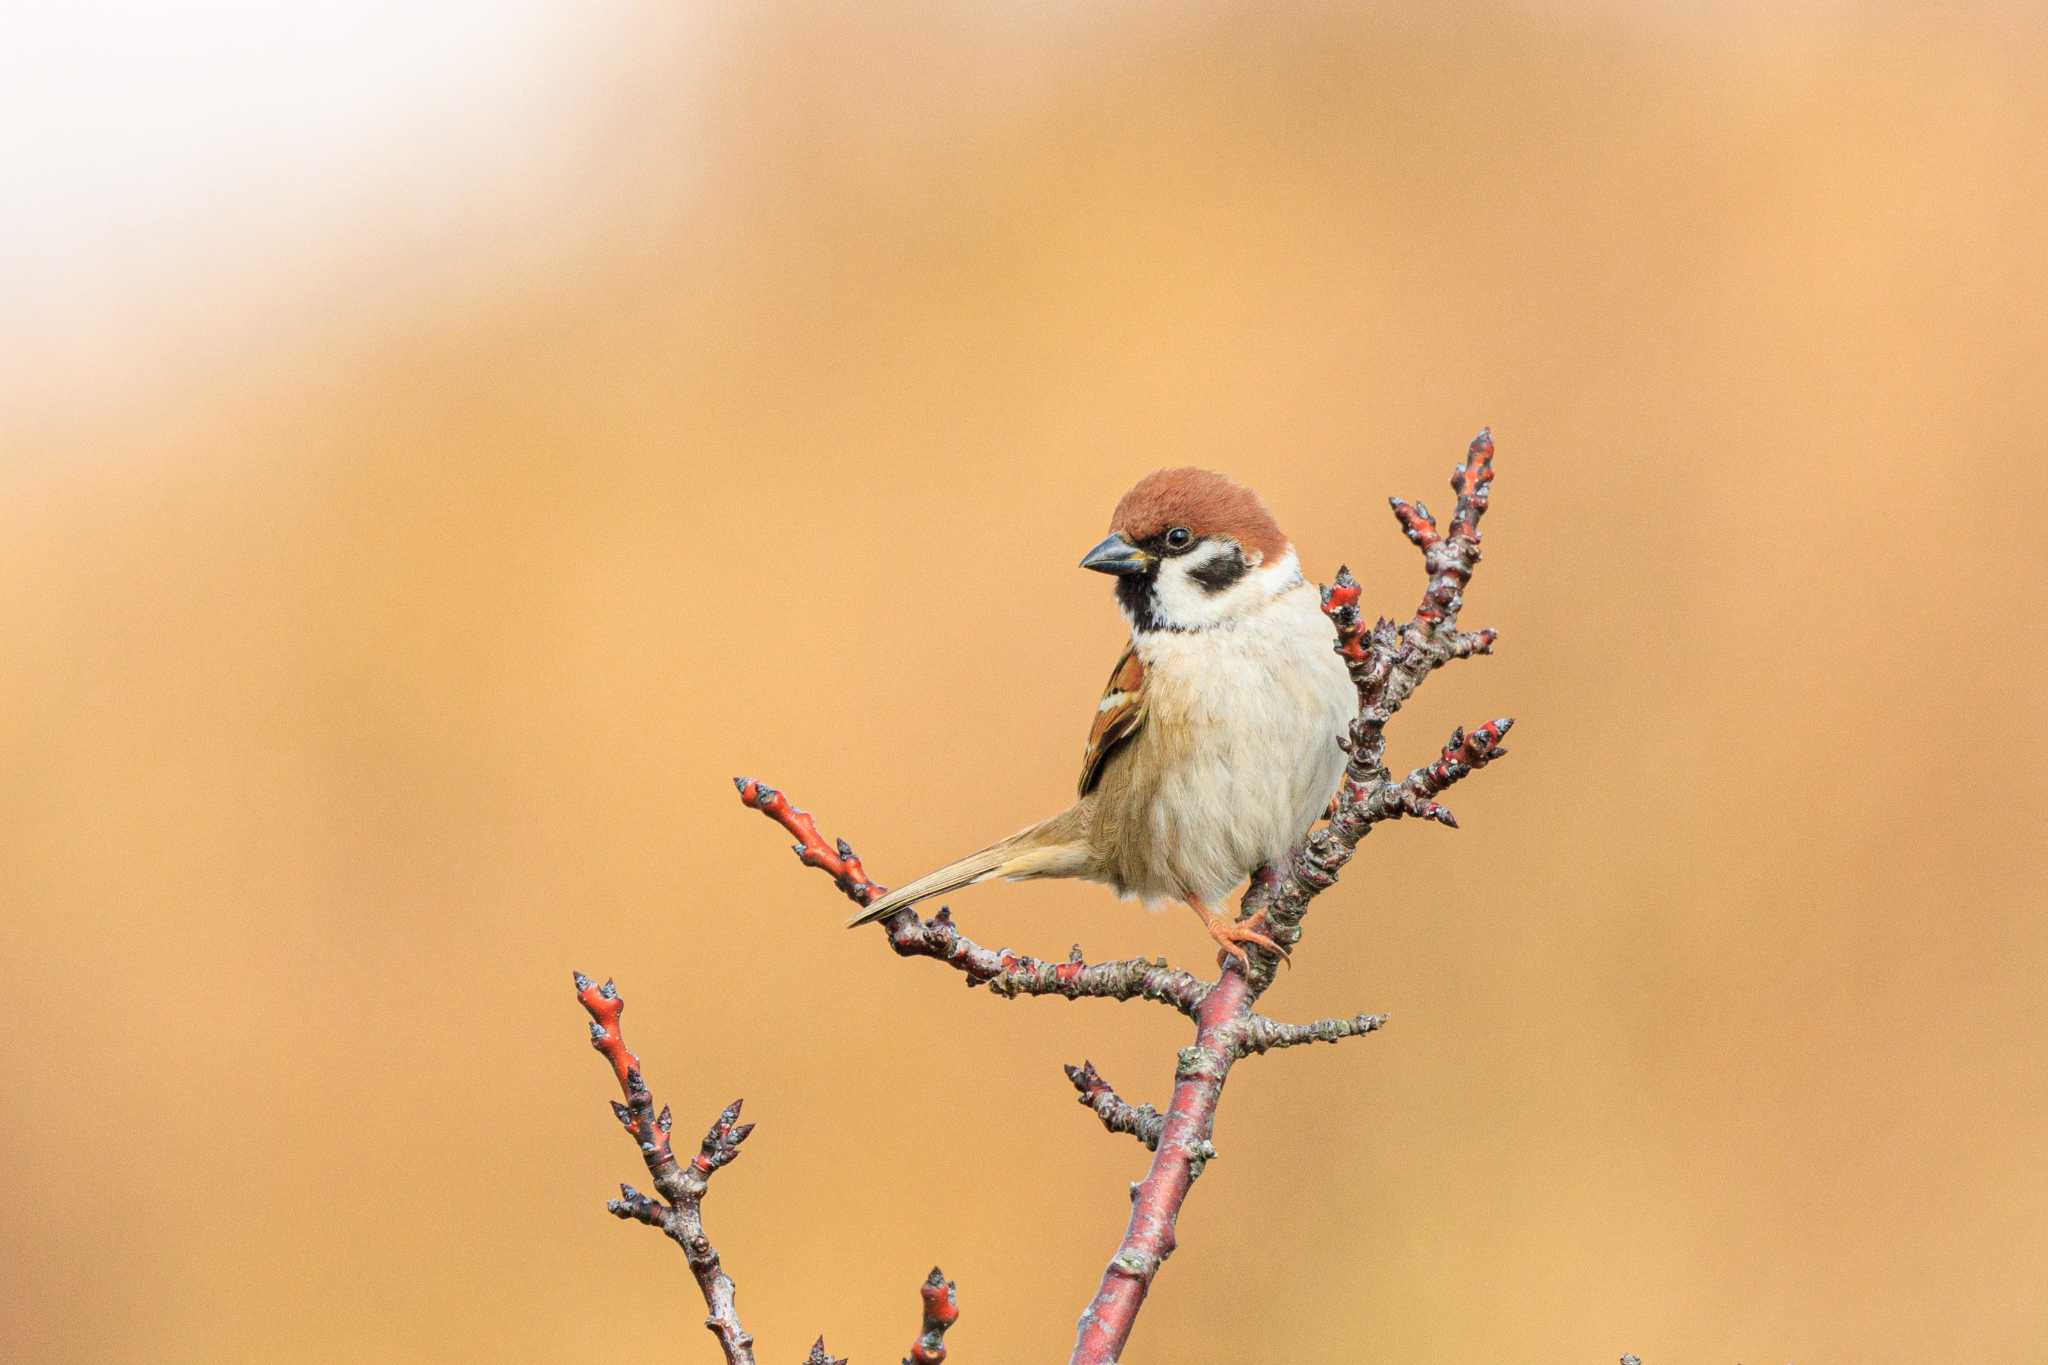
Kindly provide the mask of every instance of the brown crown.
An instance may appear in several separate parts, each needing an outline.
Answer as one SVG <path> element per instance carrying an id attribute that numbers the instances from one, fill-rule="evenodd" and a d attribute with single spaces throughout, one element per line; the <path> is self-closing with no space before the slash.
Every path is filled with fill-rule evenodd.
<path id="1" fill-rule="evenodd" d="M 1139 543 L 1174 527 L 1185 527 L 1198 537 L 1222 534 L 1234 537 L 1247 553 L 1265 559 L 1281 555 L 1289 541 L 1255 493 L 1217 473 L 1190 467 L 1158 470 L 1142 479 L 1118 502 L 1109 529 Z"/>

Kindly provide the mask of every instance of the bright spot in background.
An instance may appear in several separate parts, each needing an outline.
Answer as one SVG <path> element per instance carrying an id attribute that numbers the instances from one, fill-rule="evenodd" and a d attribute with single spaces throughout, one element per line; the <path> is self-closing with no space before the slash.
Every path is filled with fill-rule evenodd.
<path id="1" fill-rule="evenodd" d="M 583 25 L 574 8 L 516 1 L 480 6 L 306 3 L 202 5 L 41 3 L 11 8 L 0 50 L 0 327 L 0 383 L 36 367 L 36 383 L 104 381 L 165 347 L 216 345 L 220 327 L 283 326 L 293 307 L 344 306 L 352 284 L 388 283 L 394 266 L 440 275 L 507 248 L 546 251 L 536 210 L 561 196 L 584 148 L 590 65 L 574 60 Z"/>

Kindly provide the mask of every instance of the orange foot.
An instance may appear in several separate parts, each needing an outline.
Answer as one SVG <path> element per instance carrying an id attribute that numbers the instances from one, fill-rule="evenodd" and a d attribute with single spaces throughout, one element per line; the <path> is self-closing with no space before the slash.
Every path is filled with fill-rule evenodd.
<path id="1" fill-rule="evenodd" d="M 1266 911 L 1262 910 L 1241 921 L 1213 912 L 1199 902 L 1190 902 L 1191 907 L 1202 917 L 1208 933 L 1222 947 L 1217 960 L 1220 967 L 1227 957 L 1235 957 L 1245 971 L 1250 971 L 1249 957 L 1243 945 L 1251 942 L 1266 949 L 1291 966 L 1289 951 L 1263 932 Z"/>

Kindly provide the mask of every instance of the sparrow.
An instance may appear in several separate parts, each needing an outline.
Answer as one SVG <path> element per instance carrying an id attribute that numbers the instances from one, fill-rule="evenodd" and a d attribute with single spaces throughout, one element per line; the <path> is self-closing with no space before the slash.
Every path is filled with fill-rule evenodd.
<path id="1" fill-rule="evenodd" d="M 1357 712 L 1357 695 L 1315 588 L 1304 579 L 1295 550 L 1257 495 L 1221 475 L 1192 467 L 1149 473 L 1117 502 L 1108 536 L 1086 553 L 1079 565 L 1115 577 L 1115 597 L 1131 633 L 1100 699 L 1083 754 L 1077 800 L 1065 810 L 883 895 L 848 924 L 872 923 L 910 905 L 990 879 L 1076 878 L 1101 883 L 1153 907 L 1170 898 L 1191 907 L 1224 953 L 1248 966 L 1247 942 L 1287 956 L 1266 932 L 1262 914 L 1237 922 L 1215 908 L 1257 869 L 1276 864 L 1329 807 L 1347 763 L 1339 742 Z"/>

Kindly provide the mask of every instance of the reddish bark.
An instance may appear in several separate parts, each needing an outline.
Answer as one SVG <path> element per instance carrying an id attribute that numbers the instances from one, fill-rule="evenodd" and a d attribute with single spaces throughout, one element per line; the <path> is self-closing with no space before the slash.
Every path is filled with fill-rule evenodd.
<path id="1" fill-rule="evenodd" d="M 1135 1190 L 1126 1234 L 1105 1272 L 1097 1293 L 1081 1316 L 1071 1362 L 1075 1365 L 1109 1365 L 1118 1359 L 1160 1267 L 1176 1248 L 1175 1223 L 1185 1197 L 1215 1151 L 1211 1140 L 1217 1103 L 1238 1049 L 1225 1033 L 1245 1018 L 1251 998 L 1249 983 L 1234 960 L 1227 963 L 1197 1014 L 1196 1043 L 1179 1053 L 1174 1091 L 1166 1113 L 1164 1128 L 1148 1174 Z"/>
<path id="2" fill-rule="evenodd" d="M 956 1286 L 935 1265 L 921 1290 L 923 1309 L 921 1331 L 904 1365 L 941 1365 L 947 1355 L 943 1337 L 959 1316 Z"/>
<path id="3" fill-rule="evenodd" d="M 1454 622 L 1462 601 L 1462 594 L 1480 557 L 1478 524 L 1488 506 L 1494 448 L 1489 430 L 1482 430 L 1470 443 L 1465 461 L 1455 470 L 1450 483 L 1458 496 L 1449 531 L 1440 537 L 1435 534 L 1435 526 L 1419 503 L 1413 510 L 1427 523 L 1430 535 L 1418 537 L 1400 500 L 1394 499 L 1396 512 L 1413 541 L 1424 550 L 1430 581 L 1415 617 L 1418 622 Z"/>
<path id="4" fill-rule="evenodd" d="M 627 1099 L 612 1105 L 614 1115 L 635 1139 L 659 1198 L 650 1198 L 629 1184 L 621 1185 L 621 1197 L 606 1206 L 616 1216 L 659 1228 L 681 1246 L 708 1310 L 706 1325 L 717 1337 L 729 1365 L 754 1365 L 753 1340 L 740 1323 L 735 1301 L 736 1289 L 702 1227 L 701 1206 L 712 1172 L 736 1159 L 753 1125 L 736 1125 L 742 1102 L 736 1100 L 723 1111 L 707 1133 L 696 1157 L 686 1165 L 677 1162 L 670 1146 L 671 1114 L 665 1106 L 657 1116 L 635 1054 L 625 1045 L 620 1024 L 624 1003 L 610 979 L 599 986 L 579 972 L 574 974 L 578 998 L 591 1016 L 591 1043 L 612 1066 Z"/>
<path id="5" fill-rule="evenodd" d="M 1343 569 L 1324 598 L 1360 696 L 1360 712 L 1345 742 L 1351 755 L 1345 782 L 1327 826 L 1310 834 L 1272 877 L 1256 880 L 1244 899 L 1242 915 L 1266 912 L 1267 932 L 1285 945 L 1298 941 L 1300 920 L 1310 899 L 1332 884 L 1366 833 L 1380 821 L 1411 814 L 1456 827 L 1450 812 L 1431 800 L 1447 785 L 1506 752 L 1496 743 L 1513 723 L 1505 718 L 1478 727 L 1454 745 L 1463 757 L 1440 768 L 1442 782 L 1420 769 L 1396 783 L 1384 763 L 1386 724 L 1428 675 L 1448 662 L 1490 652 L 1498 634 L 1490 629 L 1467 633 L 1456 628 L 1463 592 L 1480 557 L 1478 525 L 1488 506 L 1493 450 L 1490 432 L 1481 430 L 1451 480 L 1457 499 L 1449 530 L 1423 546 L 1428 587 L 1412 618 L 1400 624 L 1383 618 L 1365 630 L 1357 610 L 1356 581 Z M 1413 520 L 1433 529 L 1436 524 L 1420 506 L 1404 514 L 1400 503 L 1395 509 L 1405 531 Z M 1272 965 L 1255 960 L 1252 979 L 1262 988 L 1271 981 Z M 1488 741 L 1485 748 L 1473 749 L 1475 739 Z"/>
<path id="6" fill-rule="evenodd" d="M 1165 1117 L 1148 1104 L 1134 1106 L 1122 1099 L 1088 1061 L 1079 1067 L 1067 1066 L 1064 1070 L 1077 1090 L 1080 1102 L 1096 1114 L 1108 1131 L 1130 1133 L 1150 1150 L 1156 1150 L 1164 1129 Z"/>
<path id="7" fill-rule="evenodd" d="M 1495 447 L 1489 429 L 1482 429 L 1469 445 L 1466 461 L 1454 471 L 1450 484 L 1459 498 L 1449 534 L 1476 543 L 1481 539 L 1478 524 L 1489 504 L 1489 487 L 1494 477 L 1492 462 Z"/>
<path id="8" fill-rule="evenodd" d="M 792 850 L 804 865 L 827 871 L 841 891 L 863 908 L 887 893 L 887 888 L 869 882 L 858 857 L 845 839 L 837 840 L 836 847 L 828 848 L 811 815 L 790 803 L 785 794 L 748 778 L 734 778 L 743 803 L 775 820 L 799 840 Z"/>
<path id="9" fill-rule="evenodd" d="M 705 1324 L 717 1337 L 729 1365 L 754 1365 L 753 1340 L 740 1323 L 735 1302 L 736 1288 L 702 1228 L 701 1207 L 712 1173 L 736 1160 L 754 1125 L 738 1123 L 743 1101 L 736 1099 L 712 1123 L 696 1154 L 687 1164 L 676 1161 L 670 1144 L 671 1112 L 664 1106 L 657 1116 L 636 1055 L 625 1045 L 619 1021 L 625 1005 L 612 980 L 599 985 L 580 972 L 573 974 L 579 1000 L 591 1015 L 591 1044 L 611 1063 L 627 1101 L 612 1104 L 613 1114 L 637 1142 L 659 1198 L 651 1198 L 629 1184 L 620 1185 L 621 1197 L 606 1206 L 617 1217 L 657 1227 L 682 1247 L 710 1314 Z M 924 1304 L 923 1327 L 906 1365 L 938 1365 L 944 1358 L 943 1335 L 959 1315 L 955 1287 L 936 1266 L 920 1292 Z M 828 1355 L 821 1335 L 804 1365 L 848 1365 Z"/>
<path id="10" fill-rule="evenodd" d="M 961 933 L 946 907 L 926 922 L 909 906 L 878 922 L 900 956 L 924 956 L 944 962 L 967 976 L 970 986 L 987 984 L 997 996 L 1049 995 L 1068 998 L 1157 999 L 1192 1017 L 1204 986 L 1193 974 L 1168 968 L 1164 961 L 1135 958 L 1098 964 L 1083 962 L 1077 946 L 1066 961 L 1053 961 L 1002 949 L 986 949 Z M 784 793 L 750 778 L 733 779 L 743 804 L 772 818 L 799 839 L 793 850 L 804 865 L 825 871 L 848 897 L 864 907 L 885 894 L 888 888 L 868 882 L 852 849 L 843 838 L 828 848 L 811 815 L 793 805 Z"/>

